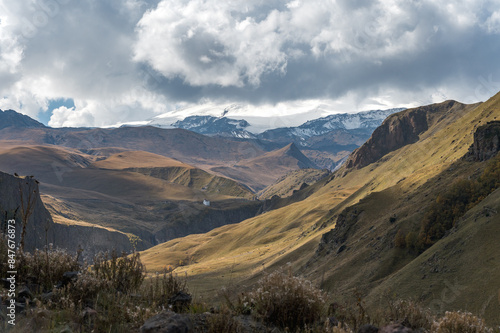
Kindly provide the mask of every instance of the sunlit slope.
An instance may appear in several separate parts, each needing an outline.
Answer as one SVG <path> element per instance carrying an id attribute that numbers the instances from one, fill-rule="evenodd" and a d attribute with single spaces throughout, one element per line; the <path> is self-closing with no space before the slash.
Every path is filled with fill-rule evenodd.
<path id="1" fill-rule="evenodd" d="M 206 194 L 251 198 L 254 194 L 245 186 L 231 179 L 217 176 L 174 159 L 169 158 L 159 155 L 141 151 L 129 151 L 113 155 L 105 159 L 93 163 L 92 167 L 103 169 L 110 169 L 134 172 L 176 184 L 182 185 L 189 188 L 199 190 Z"/>
<path id="2" fill-rule="evenodd" d="M 107 158 L 101 159 L 93 163 L 93 166 L 97 168 L 108 169 L 118 169 L 116 170 L 131 168 L 142 168 L 165 167 L 182 167 L 191 169 L 195 167 L 186 164 L 174 159 L 144 151 L 124 151 L 119 153 L 113 154 Z"/>
<path id="3" fill-rule="evenodd" d="M 322 234 L 334 227 L 335 221 L 343 209 L 354 204 L 371 193 L 389 189 L 383 194 L 379 194 L 380 201 L 375 200 L 366 204 L 371 208 L 363 214 L 375 214 L 381 219 L 390 218 L 390 204 L 410 194 L 427 181 L 440 173 L 465 154 L 473 139 L 472 135 L 476 127 L 481 124 L 500 116 L 499 94 L 490 100 L 479 105 L 465 105 L 447 102 L 426 108 L 432 113 L 429 117 L 428 129 L 419 135 L 419 141 L 402 147 L 386 155 L 378 161 L 363 168 L 340 172 L 337 176 L 316 185 L 316 192 L 303 201 L 256 217 L 238 224 L 224 227 L 203 235 L 193 235 L 157 246 L 143 253 L 143 258 L 148 268 L 154 270 L 168 264 L 176 265 L 179 259 L 190 264 L 176 269 L 180 272 L 188 272 L 194 285 L 199 286 L 200 290 L 214 289 L 225 281 L 221 279 L 230 277 L 231 281 L 242 281 L 252 277 L 266 267 L 292 262 L 292 267 L 301 270 L 306 262 L 312 259 L 318 246 Z M 380 203 L 389 204 L 380 212 Z M 315 270 L 316 278 L 320 279 L 321 272 Z"/>
<path id="4" fill-rule="evenodd" d="M 43 200 L 56 222 L 81 226 L 89 224 L 133 234 L 144 240 L 150 245 L 195 232 L 204 232 L 228 223 L 233 223 L 255 215 L 259 208 L 260 203 L 241 199 L 250 198 L 254 195 L 245 187 L 229 179 L 219 177 L 173 159 L 150 153 L 137 151 L 121 151 L 106 158 L 101 155 L 90 155 L 74 149 L 52 145 L 42 146 L 15 146 L 13 142 L 0 142 L 0 170 L 21 175 L 32 175 L 39 181 Z M 203 205 L 204 198 L 212 202 L 210 208 Z M 113 247 L 112 241 L 108 246 Z"/>
<path id="5" fill-rule="evenodd" d="M 300 169 L 292 171 L 276 180 L 273 184 L 267 187 L 258 194 L 259 199 L 266 199 L 271 198 L 276 195 L 280 197 L 288 197 L 300 189 L 314 183 L 330 174 L 328 170 L 323 169 L 323 170 L 307 168 L 308 169 Z"/>

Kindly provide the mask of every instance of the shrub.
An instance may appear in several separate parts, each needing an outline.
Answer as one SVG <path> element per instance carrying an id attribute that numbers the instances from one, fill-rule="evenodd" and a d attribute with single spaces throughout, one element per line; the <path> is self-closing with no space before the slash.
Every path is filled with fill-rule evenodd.
<path id="1" fill-rule="evenodd" d="M 242 326 L 234 317 L 231 312 L 226 309 L 226 310 L 221 311 L 221 313 L 214 314 L 209 317 L 207 321 L 208 327 L 208 333 L 218 333 L 222 332 L 227 333 L 240 333 L 245 331 Z"/>
<path id="2" fill-rule="evenodd" d="M 95 307 L 95 301 L 100 293 L 103 293 L 112 291 L 112 285 L 110 281 L 98 278 L 93 274 L 88 272 L 79 273 L 77 280 L 60 291 L 60 293 L 67 296 L 76 305 L 80 306 L 81 308 L 90 307 Z"/>
<path id="3" fill-rule="evenodd" d="M 103 253 L 96 255 L 94 259 L 93 272 L 97 278 L 110 281 L 114 289 L 123 293 L 128 293 L 138 289 L 144 280 L 145 268 L 140 259 L 139 253 L 132 253 L 130 256 L 123 252 L 121 256 L 117 256 L 116 250 L 110 253 Z"/>
<path id="4" fill-rule="evenodd" d="M 407 326 L 411 327 L 413 329 L 419 329 L 423 328 L 428 331 L 430 329 L 433 322 L 433 318 L 429 310 L 424 308 L 415 302 L 411 300 L 398 300 L 394 301 L 389 301 L 390 319 L 395 322 L 405 322 Z"/>
<path id="5" fill-rule="evenodd" d="M 230 291 L 224 286 L 219 293 L 219 297 L 225 300 L 225 306 L 234 313 L 238 315 L 246 315 L 251 314 L 252 309 L 252 305 L 250 303 L 248 299 L 248 295 L 244 293 L 237 293 Z"/>
<path id="6" fill-rule="evenodd" d="M 399 229 L 395 237 L 394 242 L 394 246 L 398 248 L 405 248 L 406 246 L 406 235 L 404 231 L 400 229 Z"/>
<path id="7" fill-rule="evenodd" d="M 497 156 L 489 161 L 486 167 L 477 180 L 472 180 L 460 179 L 456 181 L 445 191 L 439 194 L 429 208 L 422 221 L 418 240 L 419 246 L 419 250 L 422 251 L 431 246 L 437 241 L 443 237 L 447 231 L 454 227 L 458 221 L 468 210 L 472 208 L 480 202 L 496 189 L 500 187 L 500 153 Z"/>
<path id="8" fill-rule="evenodd" d="M 446 312 L 444 317 L 441 318 L 436 322 L 432 325 L 431 332 L 434 333 L 482 333 L 493 332 L 493 330 L 485 326 L 485 325 L 481 319 L 467 312 Z"/>
<path id="9" fill-rule="evenodd" d="M 61 281 L 65 272 L 74 271 L 79 271 L 81 267 L 79 263 L 79 255 L 71 254 L 60 248 L 54 249 L 50 247 L 43 250 L 36 249 L 33 253 L 24 253 L 18 252 L 17 257 L 17 264 L 18 276 L 22 278 L 21 282 L 31 282 L 39 285 L 45 290 L 52 290 L 55 285 L 60 281 Z"/>
<path id="10" fill-rule="evenodd" d="M 420 250 L 421 246 L 421 245 L 418 238 L 418 234 L 414 231 L 410 231 L 406 236 L 405 239 L 405 243 L 407 248 L 411 251 L 417 252 Z"/>
<path id="11" fill-rule="evenodd" d="M 163 274 L 156 273 L 154 276 L 146 280 L 141 287 L 141 295 L 143 295 L 152 302 L 161 305 L 168 305 L 168 299 L 180 292 L 188 293 L 187 283 L 187 279 L 182 279 L 175 275 L 171 272 L 164 271 Z"/>
<path id="12" fill-rule="evenodd" d="M 286 274 L 282 271 L 277 271 L 262 278 L 257 284 L 257 288 L 248 294 L 249 298 L 254 307 L 256 314 L 266 322 L 274 324 L 283 328 L 287 327 L 291 330 L 313 323 L 320 318 L 325 302 L 323 292 L 313 286 L 311 282 L 302 278 L 292 276 L 291 273 Z"/>

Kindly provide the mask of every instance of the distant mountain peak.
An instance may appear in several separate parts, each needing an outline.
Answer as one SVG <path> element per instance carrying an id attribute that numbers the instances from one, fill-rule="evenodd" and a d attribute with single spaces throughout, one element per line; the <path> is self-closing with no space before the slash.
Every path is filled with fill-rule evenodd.
<path id="1" fill-rule="evenodd" d="M 283 155 L 285 155 L 293 158 L 297 160 L 299 168 L 303 169 L 304 168 L 310 168 L 319 169 L 319 167 L 301 152 L 299 148 L 293 142 L 278 150 L 277 152 Z"/>
<path id="2" fill-rule="evenodd" d="M 205 135 L 217 135 L 226 137 L 247 138 L 253 138 L 256 136 L 244 129 L 251 125 L 245 120 L 240 120 L 223 117 L 229 111 L 225 109 L 221 117 L 217 117 L 208 115 L 200 116 L 191 116 L 187 117 L 183 120 L 180 120 L 172 124 L 173 127 L 185 129 Z"/>
<path id="3" fill-rule="evenodd" d="M 46 126 L 39 122 L 33 119 L 26 115 L 24 115 L 13 110 L 6 110 L 4 111 L 0 109 L 0 129 L 11 127 L 22 128 L 45 128 Z"/>

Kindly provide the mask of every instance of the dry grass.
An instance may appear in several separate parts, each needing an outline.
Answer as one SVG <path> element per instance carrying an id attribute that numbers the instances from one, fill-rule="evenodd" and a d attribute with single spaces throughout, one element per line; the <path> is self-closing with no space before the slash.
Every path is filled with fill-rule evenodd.
<path id="1" fill-rule="evenodd" d="M 493 333 L 493 330 L 485 325 L 482 319 L 479 318 L 470 313 L 466 312 L 446 312 L 445 316 L 441 318 L 432 325 L 431 333 Z"/>
<path id="2" fill-rule="evenodd" d="M 187 292 L 185 281 L 170 273 L 158 275 L 144 283 L 145 271 L 138 253 L 119 256 L 115 253 L 96 256 L 93 266 L 80 265 L 76 255 L 71 255 L 64 251 L 50 248 L 45 251 L 36 251 L 32 253 L 16 254 L 18 261 L 18 277 L 23 277 L 17 281 L 18 287 L 28 282 L 35 306 L 29 306 L 24 314 L 19 313 L 17 319 L 16 332 L 26 332 L 31 331 L 50 332 L 56 329 L 60 330 L 67 326 L 72 330 L 84 332 L 123 332 L 136 330 L 150 317 L 170 306 L 170 298 L 179 291 Z M 79 271 L 76 278 L 68 280 L 62 286 L 63 274 L 68 271 Z M 0 240 L 0 255 L 4 252 L 6 246 L 3 236 Z M 5 322 L 0 322 L 0 330 L 7 327 Z"/>
<path id="3" fill-rule="evenodd" d="M 389 317 L 391 321 L 396 322 L 403 322 L 409 327 L 413 329 L 420 329 L 422 328 L 428 331 L 431 327 L 434 319 L 429 309 L 425 308 L 416 302 L 411 300 L 398 300 L 394 301 L 389 301 L 389 308 L 390 312 Z"/>
<path id="4" fill-rule="evenodd" d="M 256 316 L 268 323 L 292 330 L 309 325 L 313 324 L 321 318 L 325 304 L 325 297 L 322 291 L 313 286 L 311 282 L 300 277 L 293 276 L 290 272 L 277 271 L 262 278 L 257 284 L 254 290 L 248 293 L 247 300 L 251 305 Z"/>

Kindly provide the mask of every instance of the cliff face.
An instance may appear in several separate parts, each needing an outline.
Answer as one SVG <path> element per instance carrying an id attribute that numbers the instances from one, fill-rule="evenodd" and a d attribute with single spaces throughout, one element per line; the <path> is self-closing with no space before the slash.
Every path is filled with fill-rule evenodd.
<path id="1" fill-rule="evenodd" d="M 420 134 L 427 131 L 437 117 L 447 112 L 457 109 L 462 109 L 466 105 L 453 101 L 447 101 L 445 102 L 407 110 L 389 116 L 373 133 L 369 140 L 351 154 L 345 164 L 347 169 L 356 168 L 362 168 L 378 160 L 385 155 L 406 145 L 418 142 Z"/>
<path id="2" fill-rule="evenodd" d="M 28 177 L 22 178 L 0 172 L 0 230 L 4 233 L 7 229 L 7 220 L 16 219 L 16 243 L 19 244 L 22 230 L 22 208 L 21 201 L 23 197 L 25 208 L 25 212 L 29 197 L 33 208 L 27 223 L 25 239 L 25 250 L 30 251 L 51 244 L 56 247 L 63 248 L 71 252 L 76 252 L 79 248 L 83 249 L 83 255 L 89 257 L 100 251 L 110 250 L 114 248 L 118 251 L 130 251 L 133 247 L 127 235 L 100 228 L 72 225 L 66 225 L 55 223 L 41 200 L 38 184 L 34 178 Z M 136 248 L 145 249 L 144 245 L 140 241 Z"/>
<path id="3" fill-rule="evenodd" d="M 33 178 L 27 177 L 23 178 L 17 177 L 1 172 L 0 173 L 0 212 L 1 216 L 0 223 L 1 230 L 4 232 L 7 227 L 7 220 L 12 219 L 16 220 L 15 228 L 16 240 L 19 243 L 22 230 L 22 213 L 21 196 L 24 200 L 26 212 L 29 198 L 32 203 L 32 213 L 29 218 L 26 229 L 25 244 L 25 250 L 30 251 L 37 247 L 42 247 L 47 243 L 54 243 L 53 229 L 54 223 L 49 213 L 46 209 L 41 200 L 39 192 L 38 184 Z"/>
<path id="4" fill-rule="evenodd" d="M 485 125 L 478 127 L 474 135 L 474 141 L 465 157 L 468 161 L 484 161 L 489 159 L 495 156 L 500 150 L 500 121 L 493 121 L 489 122 Z"/>

